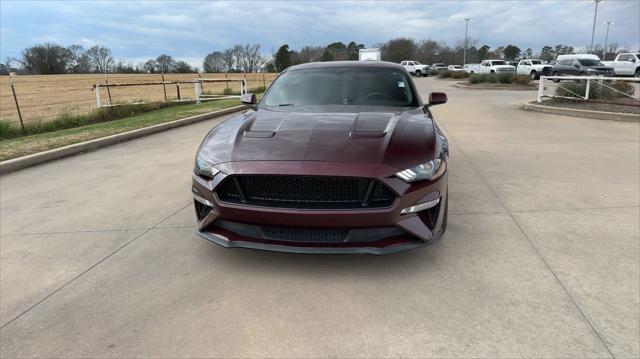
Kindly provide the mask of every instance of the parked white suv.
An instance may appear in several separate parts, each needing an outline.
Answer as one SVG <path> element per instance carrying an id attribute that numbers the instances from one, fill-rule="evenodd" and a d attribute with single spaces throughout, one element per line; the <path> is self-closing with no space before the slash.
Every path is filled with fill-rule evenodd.
<path id="1" fill-rule="evenodd" d="M 400 63 L 406 70 L 406 71 L 415 76 L 418 77 L 424 76 L 428 76 L 430 72 L 430 66 L 421 64 L 417 61 L 413 61 L 405 60 Z"/>
<path id="2" fill-rule="evenodd" d="M 463 72 L 465 71 L 462 66 L 458 65 L 449 65 L 448 67 L 448 71 L 455 72 Z"/>
<path id="3" fill-rule="evenodd" d="M 616 76 L 631 76 L 640 77 L 640 53 L 624 53 L 622 54 L 618 54 L 614 61 L 604 61 L 603 63 L 607 66 L 613 67 Z"/>
<path id="4" fill-rule="evenodd" d="M 514 66 L 508 65 L 505 61 L 501 60 L 485 60 L 478 64 L 470 64 L 466 65 L 466 71 L 472 74 L 476 73 L 485 74 L 504 74 L 502 73 L 511 74 L 515 74 L 516 70 Z"/>
<path id="5" fill-rule="evenodd" d="M 533 80 L 539 79 L 543 75 L 547 75 L 547 76 L 551 74 L 552 66 L 544 63 L 544 61 L 539 59 L 521 59 L 517 65 L 516 70 L 516 75 L 527 75 Z"/>

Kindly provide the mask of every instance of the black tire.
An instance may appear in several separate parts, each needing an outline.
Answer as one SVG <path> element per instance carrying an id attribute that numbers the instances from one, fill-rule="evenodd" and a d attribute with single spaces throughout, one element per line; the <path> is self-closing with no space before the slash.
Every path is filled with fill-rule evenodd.
<path id="1" fill-rule="evenodd" d="M 634 74 L 634 77 L 639 78 L 640 78 L 640 68 L 637 68 Z"/>
<path id="2" fill-rule="evenodd" d="M 421 71 L 420 70 L 416 70 L 415 73 L 415 77 L 421 77 L 422 75 Z"/>
<path id="3" fill-rule="evenodd" d="M 560 79 L 553 79 L 552 81 L 555 83 L 559 83 L 560 81 Z M 553 72 L 552 75 L 552 76 L 556 77 L 554 76 L 558 76 L 558 73 L 557 72 Z"/>
<path id="4" fill-rule="evenodd" d="M 491 69 L 490 74 L 495 75 L 495 71 L 493 69 L 492 71 Z"/>
<path id="5" fill-rule="evenodd" d="M 539 76 L 535 70 L 531 71 L 531 72 L 529 76 L 532 79 L 530 80 L 535 80 L 539 79 Z"/>

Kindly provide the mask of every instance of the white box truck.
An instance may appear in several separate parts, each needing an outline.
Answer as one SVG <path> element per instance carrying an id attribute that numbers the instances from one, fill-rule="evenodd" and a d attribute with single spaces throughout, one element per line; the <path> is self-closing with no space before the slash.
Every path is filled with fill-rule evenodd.
<path id="1" fill-rule="evenodd" d="M 379 49 L 377 48 L 371 48 L 367 49 L 359 49 L 359 61 L 380 61 L 381 59 L 381 53 Z"/>

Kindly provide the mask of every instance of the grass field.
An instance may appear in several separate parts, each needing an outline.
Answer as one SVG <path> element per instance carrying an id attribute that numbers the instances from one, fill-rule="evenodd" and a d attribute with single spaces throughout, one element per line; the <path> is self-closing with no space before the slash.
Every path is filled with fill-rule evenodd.
<path id="1" fill-rule="evenodd" d="M 52 120 L 64 114 L 69 115 L 84 114 L 96 108 L 96 96 L 91 86 L 97 83 L 105 84 L 105 76 L 100 74 L 67 74 L 63 75 L 19 75 L 14 77 L 14 83 L 24 122 Z M 162 85 L 148 86 L 118 87 L 110 89 L 112 103 L 129 103 L 139 101 L 163 101 L 165 91 Z M 9 76 L 0 76 L 0 119 L 8 121 L 17 126 L 19 122 L 17 113 L 9 83 Z M 270 84 L 277 74 L 270 73 L 228 74 L 221 73 L 213 74 L 201 74 L 202 78 L 211 78 L 224 79 L 226 75 L 230 79 L 240 79 L 245 75 L 249 89 L 255 88 Z M 108 74 L 107 79 L 110 84 L 121 83 L 133 83 L 158 82 L 162 80 L 162 74 Z M 199 74 L 165 74 L 165 81 L 191 81 L 199 77 Z M 204 83 L 203 90 L 210 93 L 222 93 L 227 85 L 223 83 Z M 181 99 L 195 97 L 194 84 L 181 84 L 180 89 Z M 166 93 L 169 100 L 177 99 L 177 92 L 176 85 L 166 85 Z M 102 88 L 100 93 L 103 104 L 109 104 L 109 97 L 106 89 Z M 239 82 L 229 83 L 229 87 L 235 91 L 239 91 Z"/>
<path id="2" fill-rule="evenodd" d="M 154 125 L 171 121 L 182 118 L 240 105 L 239 99 L 227 99 L 207 102 L 199 104 L 186 104 L 170 107 L 117 120 L 85 126 L 10 139 L 0 140 L 0 161 L 6 160 L 68 145 Z"/>

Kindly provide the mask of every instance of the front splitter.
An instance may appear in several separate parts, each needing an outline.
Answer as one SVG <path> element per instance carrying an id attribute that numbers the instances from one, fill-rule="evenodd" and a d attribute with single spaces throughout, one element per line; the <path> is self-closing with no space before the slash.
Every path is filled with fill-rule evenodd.
<path id="1" fill-rule="evenodd" d="M 208 232 L 203 232 L 196 230 L 196 234 L 207 240 L 226 248 L 243 248 L 279 252 L 309 254 L 369 254 L 380 255 L 408 250 L 421 247 L 434 241 L 424 242 L 419 241 L 395 244 L 383 247 L 370 247 L 365 246 L 359 247 L 321 247 L 286 245 L 271 244 L 237 240 L 229 240 L 226 236 Z"/>

